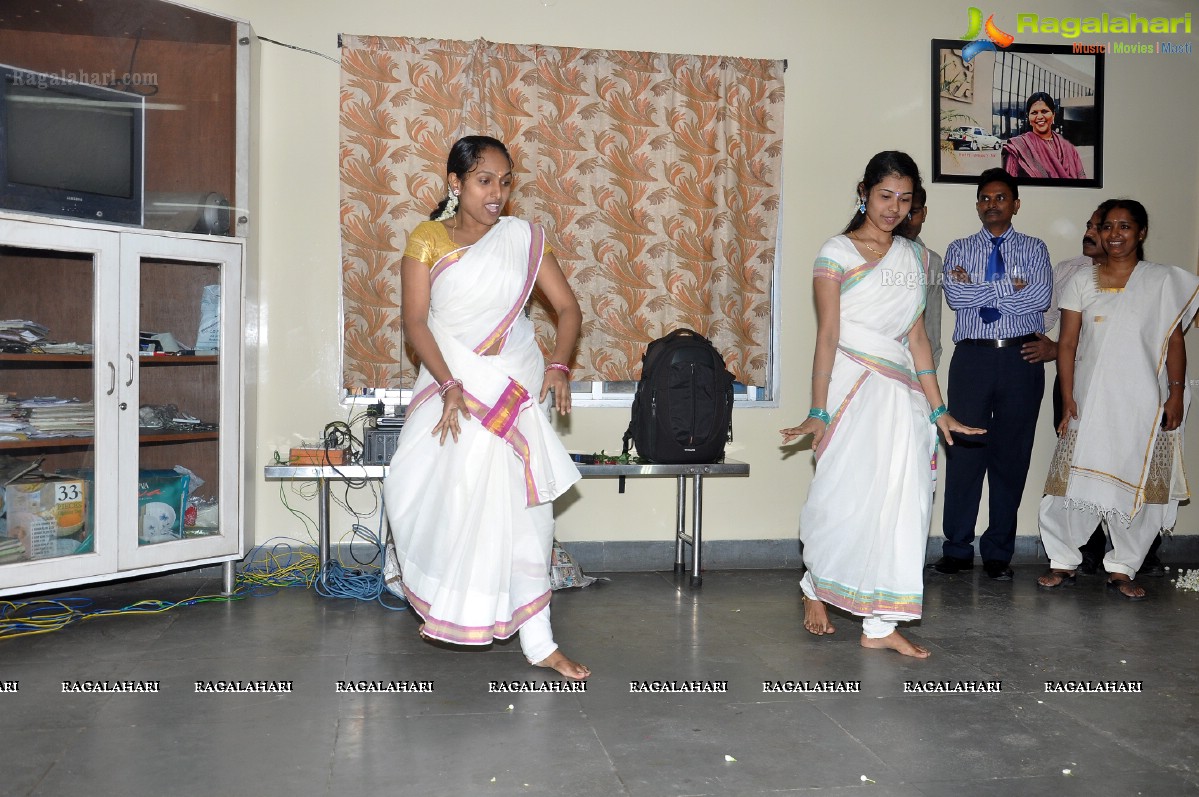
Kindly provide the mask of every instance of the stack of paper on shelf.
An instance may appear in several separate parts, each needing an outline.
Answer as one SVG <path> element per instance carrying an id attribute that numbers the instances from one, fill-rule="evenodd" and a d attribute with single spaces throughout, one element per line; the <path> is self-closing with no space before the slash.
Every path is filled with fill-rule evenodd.
<path id="1" fill-rule="evenodd" d="M 94 350 L 93 344 L 88 343 L 66 342 L 40 342 L 33 347 L 38 352 L 46 354 L 72 354 L 77 355 L 92 354 Z"/>
<path id="2" fill-rule="evenodd" d="M 28 438 L 31 428 L 24 418 L 14 416 L 20 405 L 6 394 L 0 393 L 0 440 L 23 440 Z"/>
<path id="3" fill-rule="evenodd" d="M 49 332 L 48 328 L 33 321 L 20 319 L 11 319 L 9 320 L 0 320 L 0 341 L 6 341 L 24 343 L 31 343 L 45 339 Z"/>
<path id="4" fill-rule="evenodd" d="M 90 436 L 94 434 L 94 407 L 92 402 L 83 402 L 73 399 L 43 398 L 34 398 L 20 401 L 21 412 L 37 437 Z"/>

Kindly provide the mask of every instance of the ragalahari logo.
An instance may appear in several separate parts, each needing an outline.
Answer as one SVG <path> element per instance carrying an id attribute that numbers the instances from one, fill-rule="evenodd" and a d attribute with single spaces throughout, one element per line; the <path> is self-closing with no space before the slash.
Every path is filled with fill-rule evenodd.
<path id="1" fill-rule="evenodd" d="M 1014 42 L 1014 37 L 995 26 L 993 14 L 987 17 L 984 25 L 982 11 L 975 7 L 970 7 L 968 11 L 969 17 L 969 27 L 965 35 L 960 38 L 970 41 L 962 50 L 962 61 L 968 63 L 978 54 L 984 51 L 1007 47 Z"/>

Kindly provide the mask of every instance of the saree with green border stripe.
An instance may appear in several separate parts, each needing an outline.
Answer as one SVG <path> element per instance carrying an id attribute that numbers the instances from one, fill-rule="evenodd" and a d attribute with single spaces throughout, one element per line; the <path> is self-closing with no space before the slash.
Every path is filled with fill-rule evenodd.
<path id="1" fill-rule="evenodd" d="M 804 563 L 813 578 L 818 599 L 857 615 L 892 621 L 920 618 L 922 609 L 924 556 L 932 503 L 936 437 L 928 403 L 916 379 L 907 340 L 910 329 L 921 319 L 926 293 L 927 251 L 912 241 L 897 236 L 884 258 L 866 263 L 847 236 L 836 236 L 825 243 L 814 266 L 814 279 L 836 279 L 841 285 L 838 350 L 835 356 L 827 406 L 832 420 L 816 451 L 816 471 L 799 521 Z"/>

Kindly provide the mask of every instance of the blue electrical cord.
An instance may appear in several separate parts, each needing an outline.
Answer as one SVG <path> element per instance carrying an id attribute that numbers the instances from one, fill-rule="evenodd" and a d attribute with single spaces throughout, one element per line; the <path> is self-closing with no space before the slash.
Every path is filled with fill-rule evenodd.
<path id="1" fill-rule="evenodd" d="M 385 608 L 392 611 L 407 611 L 407 603 L 395 596 L 387 589 L 382 566 L 369 566 L 348 570 L 339 562 L 328 562 L 323 579 L 317 579 L 313 585 L 314 590 L 323 597 L 376 601 Z M 352 532 L 368 541 L 377 552 L 371 561 L 385 562 L 386 551 L 382 539 L 383 527 L 386 517 L 385 507 L 381 507 L 378 533 L 360 524 L 352 525 Z M 393 606 L 384 599 L 389 596 L 405 604 Z"/>
<path id="2" fill-rule="evenodd" d="M 235 593 L 231 595 L 198 596 L 180 601 L 143 600 L 122 608 L 88 611 L 93 601 L 86 598 L 37 599 L 26 601 L 0 601 L 0 639 L 53 632 L 84 620 L 109 616 L 140 615 L 158 614 L 180 607 L 212 602 L 225 602 L 243 599 L 249 595 Z"/>

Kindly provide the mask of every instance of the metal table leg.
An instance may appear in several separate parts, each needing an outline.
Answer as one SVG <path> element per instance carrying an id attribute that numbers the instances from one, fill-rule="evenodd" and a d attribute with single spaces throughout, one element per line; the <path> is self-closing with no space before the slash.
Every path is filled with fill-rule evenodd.
<path id="1" fill-rule="evenodd" d="M 691 543 L 692 547 L 692 573 L 690 582 L 692 587 L 699 587 L 702 583 L 702 551 L 702 474 L 696 473 L 693 478 L 692 520 L 693 526 Z"/>
<path id="2" fill-rule="evenodd" d="M 235 562 L 231 561 L 223 562 L 222 568 L 223 586 L 223 590 L 222 594 L 226 596 L 232 595 L 234 591 L 235 575 Z"/>
<path id="3" fill-rule="evenodd" d="M 685 520 L 686 514 L 686 477 L 680 474 L 677 478 L 676 495 L 676 538 L 674 571 L 677 576 L 685 573 L 686 569 L 684 558 L 684 544 L 687 540 Z"/>
<path id="4" fill-rule="evenodd" d="M 330 557 L 330 524 L 329 493 L 330 489 L 329 480 L 318 476 L 318 560 L 319 566 L 318 579 L 323 587 L 326 582 L 327 567 Z"/>

